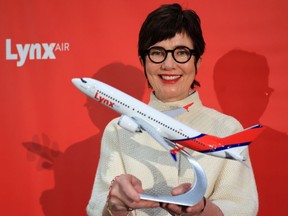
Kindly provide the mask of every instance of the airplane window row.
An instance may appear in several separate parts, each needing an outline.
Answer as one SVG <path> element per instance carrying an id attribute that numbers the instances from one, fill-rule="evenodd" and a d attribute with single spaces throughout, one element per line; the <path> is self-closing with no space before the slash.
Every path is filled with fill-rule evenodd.
<path id="1" fill-rule="evenodd" d="M 190 137 L 186 135 L 169 126 L 165 124 L 164 124 L 156 119 L 152 118 L 153 117 L 148 116 L 148 120 L 149 119 L 169 129 L 187 138 L 188 138 Z M 104 92 L 98 90 L 96 91 L 102 94 L 108 98 L 128 108 L 129 108 L 131 107 L 126 104 L 112 97 Z M 146 114 L 138 110 L 137 109 L 137 113 L 141 115 L 146 117 Z M 135 110 L 135 108 L 132 108 L 132 110 Z"/>
<path id="2" fill-rule="evenodd" d="M 138 110 L 137 113 L 141 114 L 142 116 L 146 116 L 146 114 Z"/>
<path id="3" fill-rule="evenodd" d="M 108 98 L 124 106 L 128 108 L 130 108 L 130 106 L 124 103 L 123 102 L 116 99 L 112 97 L 104 92 L 98 90 L 97 92 L 101 93 L 102 94 Z"/>
<path id="4" fill-rule="evenodd" d="M 189 136 L 185 135 L 185 134 L 180 132 L 174 128 L 171 127 L 161 122 L 156 119 L 152 118 L 153 117 L 148 116 L 148 119 L 150 119 L 159 124 L 177 133 L 187 138 L 189 138 Z"/>

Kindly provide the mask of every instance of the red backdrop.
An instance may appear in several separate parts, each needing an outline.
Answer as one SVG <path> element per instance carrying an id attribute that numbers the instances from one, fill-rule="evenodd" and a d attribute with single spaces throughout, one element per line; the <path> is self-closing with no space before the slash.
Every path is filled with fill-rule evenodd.
<path id="1" fill-rule="evenodd" d="M 141 99 L 147 101 L 147 92 L 140 91 L 141 86 L 146 84 L 137 55 L 137 43 L 138 31 L 148 12 L 162 4 L 174 2 L 166 0 L 79 1 L 0 0 L 0 90 L 1 106 L 0 110 L 1 128 L 0 145 L 1 183 L 0 210 L 3 215 L 36 215 L 42 216 L 85 215 L 85 207 L 88 201 L 97 165 L 100 138 L 104 126 L 115 114 L 97 106 L 80 93 L 70 82 L 73 77 L 92 76 L 114 84 Z M 285 0 L 249 1 L 196 1 L 183 0 L 178 2 L 197 11 L 201 17 L 207 48 L 197 79 L 203 84 L 199 91 L 205 104 L 237 117 L 246 126 L 260 122 L 268 128 L 251 146 L 251 155 L 259 191 L 260 207 L 259 215 L 285 215 L 284 210 L 288 203 L 286 196 L 288 189 L 286 181 L 288 173 L 285 167 L 288 138 L 287 114 L 288 104 L 287 99 L 288 89 L 287 85 L 288 27 L 288 4 Z M 140 88 L 124 89 L 134 82 Z"/>

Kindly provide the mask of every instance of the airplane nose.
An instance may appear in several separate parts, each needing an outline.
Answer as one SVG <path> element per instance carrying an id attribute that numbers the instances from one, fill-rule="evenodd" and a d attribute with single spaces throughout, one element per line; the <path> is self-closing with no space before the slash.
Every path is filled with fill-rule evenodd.
<path id="1" fill-rule="evenodd" d="M 86 85 L 87 81 L 83 78 L 73 78 L 72 81 L 73 84 L 75 85 L 79 84 L 78 85 L 81 83 L 85 83 Z"/>
<path id="2" fill-rule="evenodd" d="M 74 85 L 76 85 L 79 81 L 79 79 L 78 78 L 74 78 L 71 80 Z"/>

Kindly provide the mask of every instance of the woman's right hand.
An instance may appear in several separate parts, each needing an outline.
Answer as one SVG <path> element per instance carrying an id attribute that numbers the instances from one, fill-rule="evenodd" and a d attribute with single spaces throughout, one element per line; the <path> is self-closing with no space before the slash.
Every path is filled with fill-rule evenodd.
<path id="1" fill-rule="evenodd" d="M 129 174 L 124 174 L 117 176 L 111 183 L 107 203 L 107 213 L 109 209 L 112 214 L 119 215 L 124 215 L 126 216 L 128 212 L 135 209 L 148 208 L 154 208 L 159 207 L 159 203 L 151 201 L 141 200 L 139 194 L 144 193 L 142 186 L 142 184 L 140 180 L 134 176 Z"/>

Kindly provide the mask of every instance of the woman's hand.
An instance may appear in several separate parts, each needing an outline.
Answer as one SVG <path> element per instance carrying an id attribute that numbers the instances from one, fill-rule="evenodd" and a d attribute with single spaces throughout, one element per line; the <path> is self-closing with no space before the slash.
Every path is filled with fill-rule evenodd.
<path id="1" fill-rule="evenodd" d="M 163 209 L 167 210 L 170 214 L 174 216 L 178 215 L 185 216 L 194 216 L 201 215 L 205 206 L 204 200 L 203 198 L 200 202 L 195 205 L 190 207 L 182 206 L 174 204 L 162 203 L 161 206 Z M 185 183 L 173 188 L 173 189 L 171 193 L 174 196 L 182 194 L 186 192 L 191 188 L 191 184 L 189 183 Z"/>
<path id="2" fill-rule="evenodd" d="M 126 216 L 128 211 L 130 211 L 133 209 L 148 208 L 152 208 L 159 207 L 159 203 L 157 202 L 142 200 L 140 199 L 139 194 L 144 192 L 141 181 L 134 176 L 132 175 L 127 174 L 123 174 L 121 175 L 116 177 L 112 182 L 110 186 L 110 189 L 107 202 L 107 206 L 111 212 L 112 214 L 119 215 L 124 215 Z"/>

